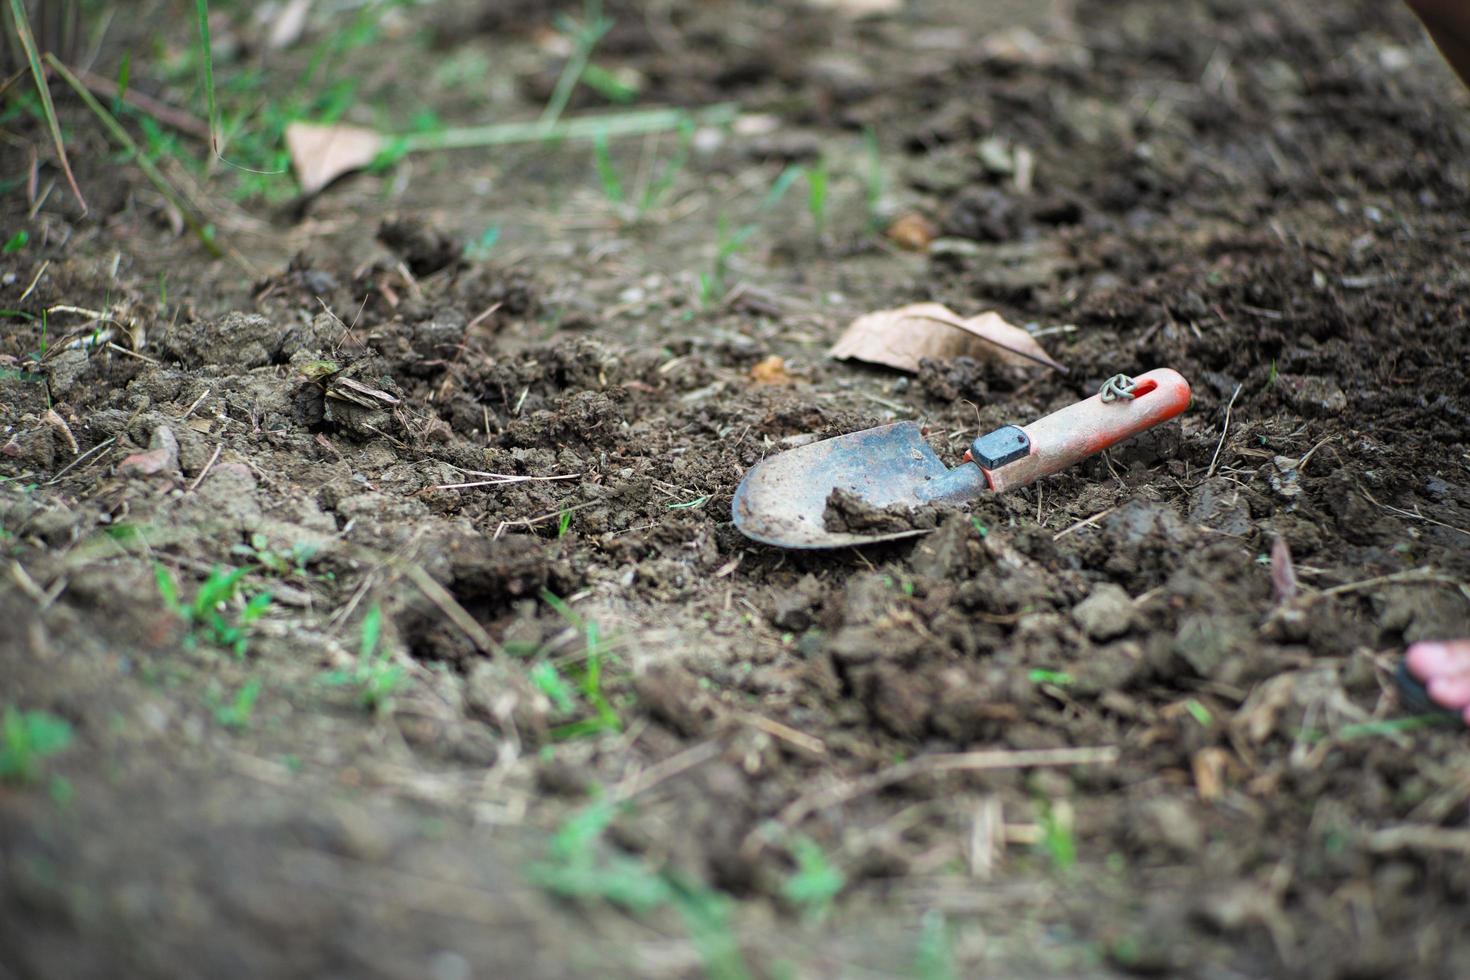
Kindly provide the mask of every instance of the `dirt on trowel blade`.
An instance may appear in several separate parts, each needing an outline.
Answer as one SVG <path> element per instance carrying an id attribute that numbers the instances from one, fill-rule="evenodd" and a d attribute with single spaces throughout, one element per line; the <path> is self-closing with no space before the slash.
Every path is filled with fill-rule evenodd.
<path id="1" fill-rule="evenodd" d="M 826 530 L 835 533 L 876 534 L 935 529 L 948 509 L 933 505 L 913 507 L 903 504 L 880 506 L 870 503 L 854 492 L 838 487 L 829 494 L 823 514 L 823 523 Z"/>

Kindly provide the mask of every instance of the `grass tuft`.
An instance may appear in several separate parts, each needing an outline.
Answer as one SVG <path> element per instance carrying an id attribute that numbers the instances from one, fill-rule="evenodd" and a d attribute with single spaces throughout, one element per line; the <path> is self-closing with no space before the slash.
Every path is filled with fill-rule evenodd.
<path id="1" fill-rule="evenodd" d="M 375 603 L 365 615 L 361 627 L 357 662 L 351 670 L 331 671 L 321 676 L 322 683 L 337 686 L 351 686 L 357 688 L 359 704 L 366 710 L 382 714 L 390 707 L 392 696 L 403 680 L 404 672 L 402 667 L 392 662 L 390 650 L 381 647 L 382 618 L 381 607 Z"/>
<path id="2" fill-rule="evenodd" d="M 21 711 L 8 705 L 0 730 L 0 779 L 17 783 L 33 783 L 40 775 L 42 760 L 67 748 L 73 739 L 72 727 L 65 720 L 43 711 Z"/>
<path id="3" fill-rule="evenodd" d="M 655 870 L 640 859 L 601 847 L 602 838 L 618 811 L 613 804 L 601 800 L 567 817 L 553 836 L 544 858 L 529 868 L 531 881 L 556 896 L 581 902 L 605 902 L 635 914 L 646 914 L 660 907 L 673 907 L 681 916 L 703 963 L 704 975 L 715 980 L 747 980 L 749 975 L 729 920 L 730 899 L 713 889 L 672 872 Z"/>
<path id="4" fill-rule="evenodd" d="M 10 0 L 17 36 L 23 48 L 42 103 L 42 111 L 51 134 L 60 165 L 71 189 L 85 215 L 89 209 L 75 179 L 66 151 L 58 119 L 45 77 L 41 59 L 24 5 L 21 0 Z M 55 58 L 48 53 L 47 59 L 55 64 Z"/>
<path id="5" fill-rule="evenodd" d="M 216 240 L 212 226 L 206 225 L 146 154 L 142 152 L 135 140 L 117 120 L 67 68 L 55 56 L 47 53 L 46 61 L 62 78 L 97 117 L 110 134 L 129 154 L 159 191 L 182 215 L 185 223 L 214 257 L 221 257 L 224 253 Z"/>
<path id="6" fill-rule="evenodd" d="M 821 846 L 807 837 L 797 837 L 792 842 L 792 852 L 798 868 L 785 882 L 781 893 L 791 904 L 801 909 L 810 921 L 821 921 L 827 916 L 833 901 L 846 885 L 846 877 L 828 858 Z"/>
<path id="7" fill-rule="evenodd" d="M 240 594 L 241 581 L 250 569 L 215 566 L 189 602 L 183 602 L 171 573 L 162 563 L 155 563 L 154 568 L 156 586 L 165 605 L 189 625 L 190 631 L 184 642 L 192 647 L 201 637 L 218 646 L 232 650 L 237 658 L 243 658 L 248 647 L 248 634 L 253 623 L 262 617 L 272 601 L 270 592 L 261 592 L 250 598 L 233 618 L 227 615 L 228 608 Z"/>

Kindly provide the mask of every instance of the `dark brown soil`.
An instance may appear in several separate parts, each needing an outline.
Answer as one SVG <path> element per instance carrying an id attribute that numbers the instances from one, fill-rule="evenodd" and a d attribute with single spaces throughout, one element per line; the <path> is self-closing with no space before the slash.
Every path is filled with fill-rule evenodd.
<path id="1" fill-rule="evenodd" d="M 837 533 L 877 534 L 936 528 L 942 513 L 937 507 L 912 507 L 904 505 L 877 506 L 851 491 L 838 488 L 829 493 L 823 515 L 823 525 L 827 531 Z"/>
<path id="2" fill-rule="evenodd" d="M 0 784 L 0 977 L 122 975 L 572 976 L 1461 977 L 1470 975 L 1470 738 L 1460 729 L 1404 726 L 1391 675 L 1406 642 L 1470 634 L 1470 296 L 1464 215 L 1470 212 L 1470 103 L 1405 9 L 1375 0 L 1305 5 L 1232 0 L 981 4 L 927 0 L 866 20 L 804 0 L 610 4 L 604 67 L 638 71 L 646 102 L 694 105 L 732 98 L 770 123 L 700 136 L 667 195 L 641 216 L 603 196 L 590 149 L 569 144 L 417 156 L 282 209 L 227 203 L 228 172 L 191 180 L 233 257 L 211 263 L 77 105 L 60 100 L 90 217 L 57 187 L 32 219 L 22 186 L 0 198 L 5 236 L 27 227 L 31 243 L 0 260 L 0 538 L 7 560 L 0 600 L 0 703 L 63 716 L 77 736 L 36 785 Z M 858 552 L 791 554 L 749 543 L 730 523 L 731 494 L 748 467 L 781 448 L 910 416 L 954 459 L 976 432 L 1044 416 L 1120 372 L 1181 371 L 1196 391 L 1183 421 L 1034 486 L 941 518 L 931 535 Z M 445 2 L 360 55 L 363 91 L 405 119 L 426 104 L 454 123 L 537 116 L 562 62 L 537 42 L 551 8 Z M 852 315 L 918 299 L 1035 324 L 1070 376 L 931 362 L 912 380 L 823 357 Z M 168 568 L 189 598 L 216 564 L 252 568 L 243 592 L 274 595 L 242 658 L 191 632 L 160 596 L 154 568 Z M 322 676 L 353 669 L 368 609 L 403 680 L 380 712 Z M 568 836 L 604 800 L 618 804 L 587 854 L 620 882 L 664 882 L 649 911 L 599 878 L 566 882 Z M 820 230 L 795 189 L 776 207 L 762 203 L 785 163 L 823 157 L 832 179 Z M 872 227 L 909 211 L 942 230 L 926 254 L 898 250 Z M 675 151 L 672 139 L 614 146 L 626 184 Z M 830 904 L 798 898 L 818 851 L 846 883 Z M 1289 544 L 1300 589 L 1280 597 L 1269 559 L 1276 538 Z M 452 87 L 443 68 L 473 57 L 490 66 L 481 87 Z M 755 229 L 711 289 L 723 235 Z M 865 127 L 876 135 L 885 181 L 873 201 Z M 247 684 L 261 692 L 244 724 L 224 710 Z M 5 126 L 45 150 L 45 131 L 20 114 Z M 548 664 L 575 689 L 549 694 Z M 582 91 L 568 111 L 606 108 Z"/>

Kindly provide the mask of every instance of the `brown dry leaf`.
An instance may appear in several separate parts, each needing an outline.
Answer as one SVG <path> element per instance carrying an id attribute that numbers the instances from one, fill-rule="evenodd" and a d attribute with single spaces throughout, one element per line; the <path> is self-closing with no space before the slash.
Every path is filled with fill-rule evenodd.
<path id="1" fill-rule="evenodd" d="M 338 177 L 369 165 L 384 148 L 385 140 L 381 134 L 367 128 L 343 124 L 321 125 L 294 121 L 286 127 L 285 136 L 290 157 L 303 193 L 309 196 L 321 190 Z"/>
<path id="2" fill-rule="evenodd" d="M 807 0 L 809 5 L 821 9 L 831 10 L 855 18 L 895 14 L 902 11 L 905 0 Z"/>
<path id="3" fill-rule="evenodd" d="M 1030 334 L 991 311 L 965 320 L 938 303 L 917 303 L 895 309 L 866 314 L 853 321 L 829 352 L 830 356 L 841 359 L 855 359 L 917 373 L 922 358 L 944 361 L 963 356 L 1017 366 L 1029 366 L 1039 363 L 1065 372 L 1066 368 L 1053 359 Z"/>
<path id="4" fill-rule="evenodd" d="M 790 384 L 794 379 L 787 369 L 783 358 L 776 355 L 770 355 L 763 359 L 752 367 L 749 373 L 752 384 Z"/>
<path id="5" fill-rule="evenodd" d="M 1191 761 L 1192 772 L 1198 795 L 1202 800 L 1211 801 L 1218 799 L 1223 793 L 1225 786 L 1225 774 L 1230 758 L 1228 751 L 1218 747 L 1207 747 L 1196 752 Z"/>
<path id="6" fill-rule="evenodd" d="M 886 237 L 905 250 L 920 252 L 926 251 L 932 241 L 939 233 L 938 227 L 926 217 L 916 212 L 905 212 L 893 221 L 885 231 Z"/>
<path id="7" fill-rule="evenodd" d="M 280 50 L 295 44 L 304 32 L 312 0 L 289 0 L 275 10 L 269 24 L 269 33 L 266 40 L 266 46 L 272 50 Z"/>

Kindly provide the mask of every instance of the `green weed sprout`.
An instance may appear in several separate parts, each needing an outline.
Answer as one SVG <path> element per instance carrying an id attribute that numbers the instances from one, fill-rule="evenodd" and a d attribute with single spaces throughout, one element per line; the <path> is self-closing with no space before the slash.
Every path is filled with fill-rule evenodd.
<path id="1" fill-rule="evenodd" d="M 1064 801 L 1054 803 L 1043 800 L 1040 818 L 1042 836 L 1039 846 L 1055 870 L 1064 874 L 1070 872 L 1078 862 L 1071 806 Z"/>
<path id="2" fill-rule="evenodd" d="M 211 689 L 206 696 L 206 701 L 212 709 L 217 722 L 224 727 L 232 729 L 243 729 L 249 726 L 262 686 L 260 680 L 252 679 L 242 685 L 230 701 L 226 702 L 221 698 L 217 690 Z"/>
<path id="3" fill-rule="evenodd" d="M 564 15 L 558 17 L 556 26 L 575 46 L 561 73 L 540 119 L 540 125 L 550 133 L 555 126 L 587 68 L 594 48 L 615 23 L 602 15 L 599 0 L 588 0 L 584 12 L 584 22 L 579 22 Z"/>
<path id="4" fill-rule="evenodd" d="M 164 604 L 190 626 L 190 632 L 185 641 L 187 645 L 193 645 L 201 635 L 214 644 L 232 650 L 237 658 L 243 658 L 247 648 L 249 628 L 264 615 L 271 602 L 270 592 L 258 593 L 247 601 L 232 621 L 224 611 L 240 592 L 241 581 L 250 569 L 215 566 L 189 603 L 181 601 L 176 583 L 168 569 L 160 563 L 154 563 L 156 585 Z"/>
<path id="5" fill-rule="evenodd" d="M 261 570 L 282 578 L 294 576 L 301 578 L 308 578 L 307 566 L 315 555 L 317 550 L 316 546 L 304 541 L 295 542 L 286 552 L 272 549 L 266 536 L 258 533 L 252 535 L 249 544 L 235 544 L 230 552 L 252 559 L 259 564 Z"/>
<path id="6" fill-rule="evenodd" d="M 43 711 L 21 711 L 12 706 L 7 706 L 0 731 L 0 780 L 18 783 L 32 783 L 40 776 L 40 765 L 42 760 L 67 748 L 72 741 L 73 732 L 69 722 Z"/>
<path id="7" fill-rule="evenodd" d="M 375 603 L 368 611 L 362 622 L 358 658 L 352 669 L 327 672 L 321 679 L 323 683 L 338 686 L 355 686 L 358 690 L 358 700 L 362 707 L 370 711 L 381 712 L 386 709 L 403 678 L 404 672 L 402 667 L 391 662 L 391 651 L 380 649 L 381 631 L 381 607 Z"/>
<path id="8" fill-rule="evenodd" d="M 727 216 L 722 214 L 718 220 L 718 233 L 716 253 L 710 270 L 699 275 L 699 294 L 702 305 L 709 308 L 717 304 L 727 292 L 727 282 L 730 260 L 743 249 L 747 241 L 759 229 L 753 223 L 731 230 Z"/>
<path id="9" fill-rule="evenodd" d="M 866 200 L 869 230 L 873 232 L 881 231 L 883 226 L 883 218 L 881 211 L 884 192 L 884 178 L 879 140 L 873 127 L 867 126 L 864 131 L 864 139 L 868 160 L 868 169 L 866 187 Z"/>
<path id="10" fill-rule="evenodd" d="M 791 163 L 786 166 L 777 177 L 763 199 L 762 208 L 768 211 L 773 209 L 782 201 L 789 190 L 805 174 L 805 169 L 801 164 Z"/>
<path id="11" fill-rule="evenodd" d="M 922 916 L 918 946 L 916 953 L 913 976 L 918 980 L 954 980 L 956 973 L 954 968 L 949 927 L 944 916 L 939 911 L 931 909 Z"/>
<path id="12" fill-rule="evenodd" d="M 588 715 L 552 729 L 553 738 L 563 740 L 583 737 L 610 731 L 620 731 L 623 727 L 621 717 L 601 687 L 606 654 L 599 624 L 594 620 L 585 619 L 571 609 L 566 602 L 547 590 L 543 590 L 542 597 L 558 614 L 583 633 L 584 653 L 579 664 L 569 665 L 566 678 L 550 660 L 542 659 L 532 666 L 529 673 L 530 681 L 549 699 L 560 714 L 568 716 L 580 713 Z"/>
<path id="13" fill-rule="evenodd" d="M 614 206 L 622 206 L 625 201 L 625 195 L 620 178 L 611 157 L 608 138 L 605 133 L 597 135 L 593 144 L 594 161 L 605 198 Z"/>
<path id="14" fill-rule="evenodd" d="M 692 119 L 686 117 L 678 123 L 678 139 L 674 151 L 658 170 L 657 175 L 647 180 L 631 202 L 611 155 L 609 140 L 606 133 L 600 133 L 594 138 L 593 152 L 594 162 L 604 197 L 619 214 L 621 220 L 628 225 L 642 223 L 668 196 L 679 174 L 688 163 L 696 127 Z"/>
<path id="15" fill-rule="evenodd" d="M 798 837 L 792 841 L 792 851 L 797 863 L 797 870 L 787 879 L 782 888 L 782 895 L 794 905 L 802 909 L 810 920 L 819 921 L 826 917 L 832 902 L 845 886 L 846 880 L 842 872 L 831 863 L 819 844 L 806 837 Z"/>
<path id="16" fill-rule="evenodd" d="M 822 160 L 807 169 L 806 174 L 808 189 L 808 211 L 812 218 L 817 237 L 821 239 L 826 236 L 829 180 L 829 173 L 826 161 Z"/>
<path id="17" fill-rule="evenodd" d="M 639 915 L 670 905 L 681 915 L 703 962 L 705 975 L 714 980 L 747 980 L 749 974 L 729 922 L 729 901 L 725 896 L 701 884 L 669 872 L 658 872 L 639 859 L 622 853 L 608 853 L 599 843 L 617 811 L 613 804 L 601 800 L 569 816 L 553 836 L 544 859 L 529 867 L 531 881 L 556 896 L 582 902 L 603 901 Z"/>

